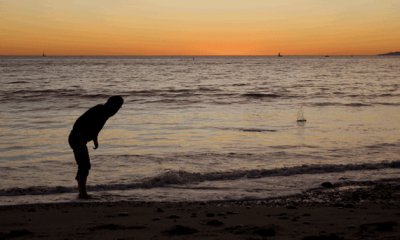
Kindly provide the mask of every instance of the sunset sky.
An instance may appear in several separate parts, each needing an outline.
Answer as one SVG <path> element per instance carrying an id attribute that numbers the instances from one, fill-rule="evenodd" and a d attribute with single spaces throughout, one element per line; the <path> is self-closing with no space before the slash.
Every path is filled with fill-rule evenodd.
<path id="1" fill-rule="evenodd" d="M 372 55 L 400 50 L 400 0 L 260 0 L 92 0 L 0 0 L 0 55 L 41 55 L 43 51 L 48 55 L 276 55 L 280 52 L 285 55 Z"/>

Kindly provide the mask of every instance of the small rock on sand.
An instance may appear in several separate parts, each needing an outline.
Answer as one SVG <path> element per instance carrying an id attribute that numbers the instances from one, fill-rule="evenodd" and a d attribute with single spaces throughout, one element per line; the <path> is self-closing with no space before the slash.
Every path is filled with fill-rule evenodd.
<path id="1" fill-rule="evenodd" d="M 332 234 L 328 236 L 327 235 L 313 236 L 304 237 L 303 240 L 344 240 L 344 238 L 336 236 L 335 234 Z"/>
<path id="2" fill-rule="evenodd" d="M 198 230 L 188 227 L 187 227 L 180 225 L 176 225 L 160 233 L 162 233 L 170 236 L 175 235 L 184 235 L 193 234 L 198 232 Z"/>
<path id="3" fill-rule="evenodd" d="M 90 231 L 101 230 L 115 230 L 123 228 L 122 226 L 114 224 L 105 224 L 107 225 L 102 225 L 90 228 L 89 229 Z"/>
<path id="4" fill-rule="evenodd" d="M 11 231 L 7 234 L 4 236 L 7 238 L 16 238 L 22 236 L 33 234 L 33 233 L 25 229 L 21 230 L 15 230 Z"/>
<path id="5" fill-rule="evenodd" d="M 389 222 L 382 222 L 384 223 L 380 223 L 376 229 L 376 231 L 393 231 L 393 228 L 391 223 Z"/>
<path id="6" fill-rule="evenodd" d="M 105 225 L 100 225 L 95 227 L 87 228 L 91 231 L 104 230 L 113 230 L 130 229 L 143 229 L 147 227 L 141 226 L 132 226 L 128 227 L 120 225 L 112 224 L 107 224 Z"/>
<path id="7" fill-rule="evenodd" d="M 250 226 L 252 225 L 246 226 L 244 226 L 240 224 L 233 227 L 226 228 L 225 231 L 227 231 L 236 235 L 243 234 L 257 234 L 262 236 L 263 237 L 268 237 L 275 236 L 276 233 L 274 229 L 271 227 L 263 226 L 265 227 Z"/>
<path id="8" fill-rule="evenodd" d="M 333 188 L 333 184 L 329 182 L 325 182 L 320 185 L 327 188 Z"/>
<path id="9" fill-rule="evenodd" d="M 344 205 L 345 204 L 340 203 L 337 203 L 333 204 L 333 207 L 342 207 L 343 209 Z"/>
<path id="10" fill-rule="evenodd" d="M 253 232 L 260 235 L 263 237 L 270 237 L 275 236 L 275 230 L 271 228 L 261 228 Z"/>
<path id="11" fill-rule="evenodd" d="M 215 220 L 208 221 L 206 224 L 206 225 L 215 226 L 219 226 L 223 225 L 223 222 L 220 221 L 215 219 Z"/>
<path id="12" fill-rule="evenodd" d="M 369 223 L 360 225 L 360 228 L 363 230 L 367 230 L 368 228 L 368 226 L 378 226 L 374 229 L 377 231 L 393 231 L 393 226 L 398 226 L 398 223 L 394 221 L 386 221 L 388 222 L 383 222 Z"/>
<path id="13" fill-rule="evenodd" d="M 158 207 L 157 212 L 165 212 L 160 208 L 159 209 Z"/>
<path id="14" fill-rule="evenodd" d="M 231 215 L 238 214 L 237 212 L 226 212 L 227 215 Z"/>

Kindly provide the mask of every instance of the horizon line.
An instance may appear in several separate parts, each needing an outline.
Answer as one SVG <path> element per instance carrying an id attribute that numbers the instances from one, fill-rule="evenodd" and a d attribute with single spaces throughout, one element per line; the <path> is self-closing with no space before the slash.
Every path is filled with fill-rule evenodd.
<path id="1" fill-rule="evenodd" d="M 242 57 L 246 56 L 253 57 L 265 57 L 269 56 L 273 57 L 277 57 L 279 55 L 46 55 L 45 53 L 45 57 L 53 56 L 54 57 L 100 57 L 98 56 L 104 57 L 108 56 L 109 57 L 113 57 L 111 56 L 118 57 L 214 57 L 212 56 L 219 57 Z M 284 57 L 287 56 L 339 56 L 378 56 L 383 54 L 376 54 L 372 55 L 368 54 L 367 55 L 353 54 L 333 55 L 329 54 L 315 55 L 292 55 L 288 54 L 290 55 L 280 55 Z M 35 57 L 33 56 L 42 57 L 44 56 L 42 54 L 38 55 L 24 55 L 20 54 L 14 55 L 1 55 L 0 53 L 0 56 L 5 57 L 10 56 L 28 56 Z"/>

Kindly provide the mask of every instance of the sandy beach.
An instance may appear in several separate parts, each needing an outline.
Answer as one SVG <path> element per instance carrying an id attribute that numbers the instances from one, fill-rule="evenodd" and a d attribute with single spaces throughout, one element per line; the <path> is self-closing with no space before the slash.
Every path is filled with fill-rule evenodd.
<path id="1" fill-rule="evenodd" d="M 400 181 L 386 181 L 377 183 L 373 182 L 336 186 L 310 191 L 300 195 L 285 198 L 255 201 L 217 202 L 156 203 L 136 202 L 100 203 L 95 202 L 42 205 L 8 206 L 0 207 L 0 239 L 29 239 L 33 238 L 48 239 L 198 239 L 358 239 L 400 239 L 400 228 L 398 224 L 400 216 L 400 208 L 398 199 L 400 187 Z"/>

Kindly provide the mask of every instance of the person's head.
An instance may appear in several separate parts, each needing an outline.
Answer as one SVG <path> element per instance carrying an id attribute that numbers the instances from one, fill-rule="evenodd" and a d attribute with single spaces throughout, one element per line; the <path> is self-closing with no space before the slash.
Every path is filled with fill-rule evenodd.
<path id="1" fill-rule="evenodd" d="M 122 97 L 120 96 L 113 96 L 109 98 L 105 105 L 107 108 L 109 112 L 110 116 L 111 117 L 115 115 L 121 107 L 122 106 L 124 101 Z"/>

